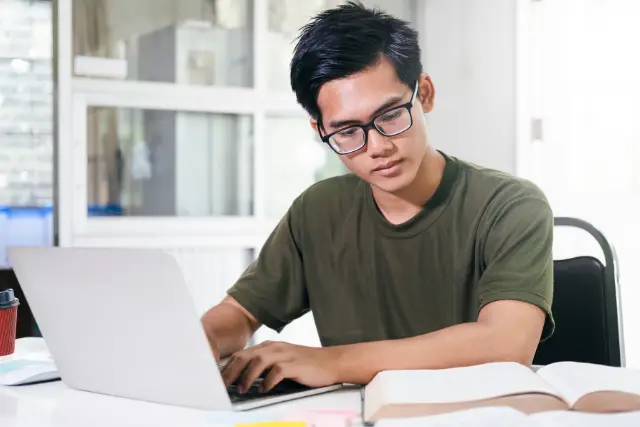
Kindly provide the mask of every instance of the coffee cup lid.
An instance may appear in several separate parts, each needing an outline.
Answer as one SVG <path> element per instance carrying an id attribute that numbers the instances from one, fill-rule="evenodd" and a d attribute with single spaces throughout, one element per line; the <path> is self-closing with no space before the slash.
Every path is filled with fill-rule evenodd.
<path id="1" fill-rule="evenodd" d="M 0 309 L 10 308 L 19 305 L 19 300 L 15 296 L 13 289 L 8 289 L 0 292 Z"/>

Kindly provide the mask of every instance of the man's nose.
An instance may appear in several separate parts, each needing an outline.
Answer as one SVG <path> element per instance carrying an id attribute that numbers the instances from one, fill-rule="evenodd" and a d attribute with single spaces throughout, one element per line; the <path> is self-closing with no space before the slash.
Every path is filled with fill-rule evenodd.
<path id="1" fill-rule="evenodd" d="M 381 134 L 378 130 L 374 128 L 368 129 L 367 142 L 367 152 L 374 158 L 387 156 L 394 148 L 392 141 L 387 137 Z"/>

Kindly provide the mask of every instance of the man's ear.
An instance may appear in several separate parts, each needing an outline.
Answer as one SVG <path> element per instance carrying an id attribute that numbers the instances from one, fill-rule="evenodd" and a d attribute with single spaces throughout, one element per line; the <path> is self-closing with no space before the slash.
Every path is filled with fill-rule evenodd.
<path id="1" fill-rule="evenodd" d="M 314 118 L 310 118 L 310 124 L 315 133 L 320 137 L 322 137 L 322 133 L 323 129 L 322 122 L 320 122 L 316 119 Z"/>
<path id="2" fill-rule="evenodd" d="M 425 73 L 421 73 L 419 79 L 418 98 L 422 106 L 423 112 L 428 113 L 432 111 L 434 107 L 435 95 L 435 89 L 432 81 L 430 77 Z"/>

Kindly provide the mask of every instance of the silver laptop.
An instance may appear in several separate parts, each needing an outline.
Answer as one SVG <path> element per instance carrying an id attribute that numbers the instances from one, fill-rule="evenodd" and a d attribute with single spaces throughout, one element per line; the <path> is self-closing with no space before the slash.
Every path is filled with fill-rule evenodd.
<path id="1" fill-rule="evenodd" d="M 128 398 L 208 410 L 249 409 L 334 390 L 341 386 L 310 389 L 294 384 L 280 387 L 271 394 L 261 394 L 254 390 L 241 396 L 225 386 L 180 269 L 173 256 L 161 250 L 145 249 L 107 249 L 15 247 L 8 249 L 8 257 L 64 382 L 71 388 Z"/>

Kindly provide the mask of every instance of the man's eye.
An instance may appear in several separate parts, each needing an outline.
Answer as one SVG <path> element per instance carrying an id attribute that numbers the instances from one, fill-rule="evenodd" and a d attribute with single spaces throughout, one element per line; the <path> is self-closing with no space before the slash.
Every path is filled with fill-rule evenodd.
<path id="1" fill-rule="evenodd" d="M 357 128 L 349 128 L 339 133 L 340 136 L 345 137 L 351 137 L 355 135 L 357 131 Z"/>
<path id="2" fill-rule="evenodd" d="M 381 117 L 381 120 L 386 122 L 394 120 L 400 116 L 401 112 L 400 110 L 395 110 L 397 111 L 390 112 L 386 114 Z"/>

